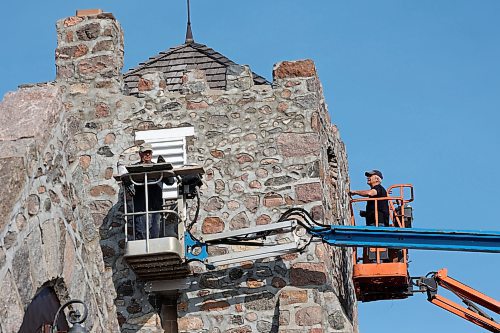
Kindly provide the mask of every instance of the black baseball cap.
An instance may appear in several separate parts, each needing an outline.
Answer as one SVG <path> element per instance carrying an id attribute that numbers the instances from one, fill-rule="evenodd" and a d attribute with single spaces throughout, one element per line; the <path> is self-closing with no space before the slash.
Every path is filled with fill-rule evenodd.
<path id="1" fill-rule="evenodd" d="M 383 177 L 382 173 L 378 170 L 370 170 L 365 172 L 365 176 L 368 177 L 373 175 L 377 175 L 378 176 L 382 179 L 383 179 Z"/>

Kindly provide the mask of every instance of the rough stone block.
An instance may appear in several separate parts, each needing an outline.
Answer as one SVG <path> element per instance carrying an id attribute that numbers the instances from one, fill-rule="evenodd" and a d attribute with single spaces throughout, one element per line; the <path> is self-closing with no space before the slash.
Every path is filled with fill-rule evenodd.
<path id="1" fill-rule="evenodd" d="M 2 269 L 6 261 L 6 254 L 4 248 L 0 246 L 0 269 Z"/>
<path id="2" fill-rule="evenodd" d="M 236 159 L 239 164 L 242 164 L 249 163 L 253 162 L 254 158 L 250 155 L 246 153 L 241 153 L 236 155 Z"/>
<path id="3" fill-rule="evenodd" d="M 320 152 L 321 146 L 318 135 L 311 133 L 281 133 L 277 139 L 278 147 L 281 153 L 285 157 L 300 157 L 315 156 L 319 156 Z"/>
<path id="4" fill-rule="evenodd" d="M 188 316 L 180 318 L 177 320 L 178 324 L 178 330 L 181 331 L 186 331 L 190 332 L 195 330 L 199 330 L 203 328 L 203 322 L 201 318 L 196 316 Z"/>
<path id="5" fill-rule="evenodd" d="M 244 322 L 243 316 L 239 315 L 232 315 L 231 318 L 230 323 L 233 325 L 242 325 Z"/>
<path id="6" fill-rule="evenodd" d="M 99 23 L 95 22 L 96 23 L 91 23 L 84 26 L 78 29 L 76 32 L 78 39 L 83 41 L 87 41 L 95 39 L 100 35 L 101 27 Z"/>
<path id="7" fill-rule="evenodd" d="M 15 92 L 7 93 L 4 98 L 0 103 L 0 122 L 2 125 L 0 128 L 0 141 L 9 140 L 16 140 L 26 136 L 27 134 L 25 129 L 29 128 L 29 135 L 39 140 L 44 139 L 40 143 L 44 143 L 62 110 L 61 93 L 58 87 L 48 85 L 23 88 Z M 0 153 L 0 157 L 7 157 L 4 153 Z"/>
<path id="8" fill-rule="evenodd" d="M 324 244 L 317 244 L 315 247 L 315 255 L 317 259 L 321 262 L 325 263 L 329 261 L 330 260 L 329 255 L 329 251 L 327 251 L 331 249 L 327 249 Z"/>
<path id="9" fill-rule="evenodd" d="M 296 198 L 298 202 L 303 203 L 307 203 L 317 201 L 321 201 L 323 198 L 323 191 L 319 182 L 314 183 L 300 184 L 295 186 Z"/>
<path id="10" fill-rule="evenodd" d="M 264 286 L 264 282 L 262 280 L 258 280 L 253 278 L 248 278 L 246 284 L 247 282 L 247 287 L 251 289 L 259 288 L 263 286 Z"/>
<path id="11" fill-rule="evenodd" d="M 26 206 L 28 214 L 32 216 L 37 214 L 39 212 L 40 206 L 40 200 L 39 196 L 35 194 L 31 194 L 30 196 L 29 194 L 27 201 Z"/>
<path id="12" fill-rule="evenodd" d="M 280 194 L 274 193 L 271 192 L 271 193 L 266 194 L 264 197 L 264 206 L 267 207 L 277 207 L 285 204 L 285 200 L 284 199 Z"/>
<path id="13" fill-rule="evenodd" d="M 251 333 L 252 331 L 251 327 L 247 325 L 243 326 L 234 328 L 231 328 L 225 331 L 225 333 Z"/>
<path id="14" fill-rule="evenodd" d="M 113 196 L 116 194 L 116 190 L 112 187 L 109 185 L 100 185 L 93 187 L 90 191 L 90 195 L 94 197 L 105 195 Z"/>
<path id="15" fill-rule="evenodd" d="M 183 75 L 182 80 L 182 85 L 181 90 L 184 94 L 188 95 L 193 94 L 199 94 L 210 89 L 204 70 L 195 69 L 193 70 L 189 70 Z M 189 101 L 188 104 L 189 105 Z"/>
<path id="16" fill-rule="evenodd" d="M 18 199 L 25 182 L 26 172 L 24 165 L 24 159 L 20 157 L 14 158 L 0 158 L 0 168 L 2 172 L 0 175 L 0 182 L 4 185 L 4 190 L 0 192 L 0 233 L 10 221 L 10 216 L 12 212 L 13 206 Z"/>
<path id="17" fill-rule="evenodd" d="M 228 90 L 233 89 L 237 89 L 243 91 L 250 89 L 254 84 L 252 72 L 248 66 L 241 66 L 236 64 L 232 64 L 227 69 L 227 73 L 226 89 Z"/>
<path id="18" fill-rule="evenodd" d="M 203 302 L 203 303 L 200 308 L 201 308 L 202 311 L 221 311 L 226 309 L 230 306 L 228 302 L 224 301 L 221 301 L 210 300 Z"/>
<path id="19" fill-rule="evenodd" d="M 28 236 L 27 241 L 30 244 L 29 249 L 29 262 L 31 266 L 31 273 L 33 281 L 35 286 L 40 286 L 47 281 L 46 270 L 46 263 L 42 254 L 42 244 L 41 231 L 39 227 L 33 228 Z"/>
<path id="20" fill-rule="evenodd" d="M 290 321 L 290 311 L 286 310 L 280 310 L 279 313 L 279 324 L 280 326 L 284 326 L 289 325 Z"/>
<path id="21" fill-rule="evenodd" d="M 295 105 L 297 105 L 300 109 L 305 110 L 315 110 L 318 108 L 318 104 L 317 95 L 314 93 L 310 93 L 310 94 L 299 96 L 293 100 Z"/>
<path id="22" fill-rule="evenodd" d="M 224 201 L 219 197 L 215 197 L 215 196 L 208 199 L 204 207 L 204 209 L 208 212 L 216 211 L 221 209 L 224 205 Z"/>
<path id="23" fill-rule="evenodd" d="M 273 327 L 272 322 L 263 320 L 258 320 L 257 323 L 256 327 L 258 332 L 261 333 L 268 333 L 272 332 Z"/>
<path id="24" fill-rule="evenodd" d="M 115 46 L 112 40 L 100 40 L 102 41 L 98 41 L 94 47 L 92 49 L 92 53 L 95 53 L 105 51 L 114 51 L 114 46 Z"/>
<path id="25" fill-rule="evenodd" d="M 322 328 L 311 328 L 309 332 L 310 333 L 324 333 L 324 329 Z"/>
<path id="26" fill-rule="evenodd" d="M 229 225 L 230 229 L 231 230 L 235 230 L 240 229 L 247 228 L 250 226 L 250 222 L 246 213 L 246 212 L 243 211 L 234 216 L 231 220 Z"/>
<path id="27" fill-rule="evenodd" d="M 97 138 L 96 134 L 88 132 L 86 133 L 80 133 L 75 135 L 72 142 L 74 149 L 81 151 L 88 150 L 95 147 L 97 144 Z"/>
<path id="28" fill-rule="evenodd" d="M 298 310 L 295 315 L 295 322 L 300 326 L 310 326 L 318 324 L 321 324 L 322 320 L 322 311 L 323 313 L 321 306 L 310 306 L 312 307 L 308 307 Z"/>
<path id="29" fill-rule="evenodd" d="M 56 49 L 56 59 L 63 59 L 78 58 L 83 56 L 87 54 L 88 52 L 88 48 L 86 45 L 80 44 L 80 45 L 65 47 Z"/>
<path id="30" fill-rule="evenodd" d="M 94 56 L 94 57 L 81 60 L 78 64 L 76 68 L 78 73 L 83 77 L 89 79 L 93 79 L 99 76 L 118 76 L 121 65 L 119 67 L 119 59 L 116 59 L 115 56 L 107 55 Z"/>
<path id="31" fill-rule="evenodd" d="M 224 158 L 224 152 L 220 150 L 214 149 L 215 150 L 211 150 L 210 153 L 214 158 L 218 158 L 219 159 Z"/>
<path id="32" fill-rule="evenodd" d="M 225 184 L 223 180 L 219 179 L 218 178 L 215 182 L 215 191 L 218 195 L 219 194 L 223 192 L 225 188 Z"/>
<path id="33" fill-rule="evenodd" d="M 109 106 L 105 103 L 98 103 L 95 108 L 95 117 L 98 118 L 108 117 L 110 114 L 110 110 Z"/>
<path id="34" fill-rule="evenodd" d="M 66 80 L 71 78 L 74 77 L 75 73 L 75 69 L 74 64 L 65 64 L 67 65 L 56 64 L 56 77 L 57 79 Z"/>
<path id="35" fill-rule="evenodd" d="M 267 291 L 257 294 L 253 294 L 245 296 L 245 307 L 250 310 L 259 311 L 273 310 L 276 306 L 276 302 L 273 294 Z"/>
<path id="36" fill-rule="evenodd" d="M 7 250 L 11 248 L 14 244 L 15 245 L 17 239 L 18 233 L 14 231 L 8 231 L 5 236 L 3 240 L 3 244 Z"/>
<path id="37" fill-rule="evenodd" d="M 257 313 L 253 312 L 247 312 L 245 316 L 245 319 L 249 321 L 249 322 L 253 322 L 257 320 L 258 318 L 258 317 Z"/>
<path id="38" fill-rule="evenodd" d="M 254 180 L 249 183 L 249 187 L 252 189 L 259 189 L 263 186 L 262 185 L 258 180 Z"/>
<path id="39" fill-rule="evenodd" d="M 113 168 L 111 167 L 107 167 L 104 171 L 104 178 L 107 180 L 111 179 L 113 175 Z"/>
<path id="40" fill-rule="evenodd" d="M 225 226 L 223 221 L 218 217 L 208 217 L 204 219 L 202 226 L 202 233 L 205 234 L 210 234 L 219 233 L 223 231 Z"/>
<path id="41" fill-rule="evenodd" d="M 18 332 L 22 322 L 24 313 L 23 306 L 20 301 L 15 282 L 11 275 L 9 271 L 2 280 L 0 284 L 0 290 L 10 292 L 2 293 L 2 297 L 0 297 L 0 327 L 6 332 Z"/>
<path id="42" fill-rule="evenodd" d="M 312 217 L 315 221 L 323 221 L 324 219 L 324 209 L 322 205 L 318 205 L 313 207 L 312 207 L 310 212 Z"/>
<path id="43" fill-rule="evenodd" d="M 45 263 L 47 271 L 47 278 L 50 279 L 57 277 L 60 274 L 62 265 L 62 256 L 61 249 L 63 249 L 65 245 L 64 238 L 60 234 L 59 226 L 57 220 L 51 219 L 46 221 L 41 224 L 42 234 L 42 253 Z"/>
<path id="44" fill-rule="evenodd" d="M 83 21 L 83 18 L 75 16 L 73 17 L 69 17 L 63 20 L 63 26 L 66 27 L 70 27 L 75 25 Z"/>
<path id="45" fill-rule="evenodd" d="M 281 278 L 277 277 L 273 277 L 271 284 L 273 287 L 281 289 L 282 288 L 286 286 L 286 281 Z"/>
<path id="46" fill-rule="evenodd" d="M 271 220 L 270 216 L 269 216 L 265 214 L 261 215 L 257 218 L 256 223 L 258 225 L 263 225 L 268 224 L 272 221 Z"/>
<path id="47" fill-rule="evenodd" d="M 308 299 L 308 297 L 307 290 L 295 290 L 291 289 L 293 290 L 282 290 L 279 297 L 280 299 L 280 306 L 283 305 L 288 305 L 298 303 L 306 303 Z"/>
<path id="48" fill-rule="evenodd" d="M 326 282 L 326 271 L 324 265 L 321 263 L 296 263 L 292 265 L 290 272 L 290 276 L 291 284 L 294 286 L 321 285 L 324 285 Z"/>
<path id="49" fill-rule="evenodd" d="M 97 149 L 97 154 L 100 155 L 107 157 L 113 157 L 114 155 L 114 154 L 109 146 L 101 146 L 103 147 L 99 147 L 98 151 Z"/>
<path id="50" fill-rule="evenodd" d="M 281 92 L 280 96 L 285 99 L 289 99 L 291 97 L 292 93 L 289 89 L 285 89 Z"/>
<path id="51" fill-rule="evenodd" d="M 214 256 L 226 254 L 228 253 L 228 249 L 223 247 L 213 246 L 209 246 L 211 247 L 208 247 L 207 251 L 210 256 Z"/>
<path id="52" fill-rule="evenodd" d="M 29 260 L 29 245 L 26 241 L 21 248 L 16 252 L 12 262 L 12 272 L 15 279 L 19 294 L 21 302 L 26 306 L 30 301 L 35 292 L 31 272 Z"/>
<path id="53" fill-rule="evenodd" d="M 154 86 L 154 82 L 145 78 L 141 77 L 138 82 L 138 91 L 142 92 L 147 91 L 153 90 Z"/>
<path id="54" fill-rule="evenodd" d="M 267 186 L 281 186 L 292 182 L 296 180 L 294 178 L 287 175 L 284 176 L 282 176 L 270 178 L 269 179 L 265 181 L 264 185 Z"/>
<path id="55" fill-rule="evenodd" d="M 331 327 L 336 330 L 341 330 L 345 328 L 345 318 L 341 310 L 335 310 L 333 313 L 328 316 L 328 322 L 330 326 Z"/>
<path id="56" fill-rule="evenodd" d="M 64 281 L 72 281 L 75 270 L 78 270 L 78 266 L 76 260 L 76 250 L 69 234 L 66 233 L 66 241 L 64 249 L 64 255 L 62 273 L 63 278 L 64 276 Z"/>
<path id="57" fill-rule="evenodd" d="M 254 213 L 256 212 L 259 206 L 259 200 L 260 200 L 258 195 L 253 195 L 249 196 L 246 196 L 244 199 L 244 204 L 246 209 L 251 212 Z M 257 221 L 257 225 L 259 222 L 260 221 Z"/>
<path id="58" fill-rule="evenodd" d="M 273 78 L 276 79 L 306 77 L 316 76 L 316 69 L 313 61 L 309 59 L 304 60 L 291 61 L 284 61 L 279 63 L 274 66 L 273 73 Z"/>
<path id="59" fill-rule="evenodd" d="M 288 103 L 284 102 L 279 102 L 278 107 L 277 105 L 277 110 L 280 112 L 285 112 L 288 108 L 289 107 Z"/>
<path id="60" fill-rule="evenodd" d="M 109 133 L 105 136 L 104 140 L 104 144 L 106 145 L 109 145 L 115 143 L 116 135 L 113 133 Z"/>

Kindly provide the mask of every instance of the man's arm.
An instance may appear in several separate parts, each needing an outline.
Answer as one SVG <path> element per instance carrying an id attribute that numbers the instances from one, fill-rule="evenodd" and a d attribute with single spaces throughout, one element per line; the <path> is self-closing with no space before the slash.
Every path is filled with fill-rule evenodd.
<path id="1" fill-rule="evenodd" d="M 370 197 L 375 196 L 377 195 L 377 191 L 374 189 L 371 189 L 367 190 L 353 190 L 349 191 L 349 194 L 352 195 L 358 195 L 364 197 Z"/>

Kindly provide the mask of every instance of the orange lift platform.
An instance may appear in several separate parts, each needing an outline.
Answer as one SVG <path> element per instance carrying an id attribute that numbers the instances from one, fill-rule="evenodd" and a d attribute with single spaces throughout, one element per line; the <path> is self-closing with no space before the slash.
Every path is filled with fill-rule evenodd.
<path id="1" fill-rule="evenodd" d="M 358 251 L 354 247 L 353 256 L 353 278 L 357 299 L 364 302 L 393 299 L 403 299 L 412 295 L 411 291 L 412 287 L 411 282 L 411 278 L 408 272 L 408 252 L 407 248 L 397 249 L 366 247 L 362 248 L 362 256 L 358 257 Z M 405 228 L 411 228 L 413 219 L 412 212 L 412 207 L 408 204 L 414 200 L 413 186 L 410 184 L 398 184 L 389 187 L 387 190 L 388 196 L 381 198 L 363 198 L 351 200 L 351 225 L 356 226 L 354 215 L 353 204 L 361 202 L 375 201 L 375 227 L 379 226 L 377 207 L 383 200 L 388 202 L 390 215 L 389 218 L 390 227 Z M 410 196 L 405 199 L 405 195 Z"/>

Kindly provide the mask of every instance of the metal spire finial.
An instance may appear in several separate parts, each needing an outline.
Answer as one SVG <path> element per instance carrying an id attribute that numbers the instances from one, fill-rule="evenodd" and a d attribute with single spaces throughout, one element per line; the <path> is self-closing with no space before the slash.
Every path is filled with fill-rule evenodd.
<path id="1" fill-rule="evenodd" d="M 190 13 L 190 0 L 187 0 L 187 15 L 188 13 L 187 28 L 186 35 L 185 44 L 189 44 L 194 42 L 194 41 L 191 28 Z"/>

